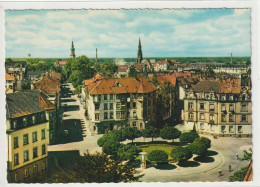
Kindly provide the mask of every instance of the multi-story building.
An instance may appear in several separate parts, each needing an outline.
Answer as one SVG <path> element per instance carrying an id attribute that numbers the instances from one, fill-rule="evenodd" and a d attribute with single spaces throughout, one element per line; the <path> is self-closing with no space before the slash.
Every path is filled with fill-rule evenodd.
<path id="1" fill-rule="evenodd" d="M 7 178 L 9 183 L 18 182 L 29 182 L 36 178 L 43 175 L 47 167 L 47 146 L 49 143 L 49 136 L 50 122 L 53 118 L 55 111 L 54 105 L 48 100 L 44 94 L 36 90 L 30 90 L 14 93 L 6 94 L 6 127 L 7 149 Z"/>
<path id="2" fill-rule="evenodd" d="M 191 88 L 187 90 L 184 100 L 184 123 L 186 131 L 196 129 L 198 132 L 221 136 L 233 136 L 238 137 L 245 136 L 247 137 L 252 135 L 252 125 L 251 117 L 252 113 L 251 106 L 251 94 L 250 90 L 246 87 L 241 86 L 241 79 L 229 79 L 225 80 L 204 80 L 200 82 Z"/>
<path id="3" fill-rule="evenodd" d="M 136 127 L 140 129 L 144 129 L 146 125 L 154 122 L 155 118 L 156 86 L 145 78 L 111 78 L 93 79 L 85 82 L 85 88 L 84 86 L 86 101 L 86 115 L 90 122 L 91 127 L 93 132 L 100 133 L 104 133 L 109 130 L 118 129 L 123 128 L 127 126 Z"/>
<path id="4" fill-rule="evenodd" d="M 16 90 L 16 81 L 17 83 L 15 76 L 11 75 L 7 73 L 5 73 L 5 78 L 6 82 L 5 85 L 6 91 L 4 92 L 9 93 L 14 93 Z"/>
<path id="5" fill-rule="evenodd" d="M 164 60 L 166 61 L 159 61 L 154 64 L 154 70 L 157 71 L 167 71 L 170 65 L 171 64 L 167 61 L 169 60 Z"/>

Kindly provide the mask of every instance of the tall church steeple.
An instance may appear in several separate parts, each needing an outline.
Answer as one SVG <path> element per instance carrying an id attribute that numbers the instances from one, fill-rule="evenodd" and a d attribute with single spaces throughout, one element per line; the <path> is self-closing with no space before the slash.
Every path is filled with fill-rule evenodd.
<path id="1" fill-rule="evenodd" d="M 140 38 L 139 36 L 139 42 L 137 56 L 137 63 L 141 63 L 142 59 L 143 60 L 142 50 Z"/>
<path id="2" fill-rule="evenodd" d="M 71 58 L 75 58 L 75 50 L 74 45 L 72 40 L 71 50 L 70 57 Z"/>

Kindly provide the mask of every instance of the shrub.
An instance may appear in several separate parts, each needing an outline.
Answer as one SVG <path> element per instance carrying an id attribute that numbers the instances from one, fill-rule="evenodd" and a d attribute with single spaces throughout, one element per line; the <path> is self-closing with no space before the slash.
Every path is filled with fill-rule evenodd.
<path id="1" fill-rule="evenodd" d="M 229 177 L 230 182 L 240 181 L 242 182 L 245 176 L 249 166 L 248 164 L 247 166 L 243 167 L 239 170 L 234 173 L 234 174 Z"/>
<path id="2" fill-rule="evenodd" d="M 103 147 L 104 143 L 110 139 L 110 136 L 107 134 L 104 135 L 98 139 L 97 143 L 99 147 Z"/>
<path id="3" fill-rule="evenodd" d="M 103 152 L 110 155 L 117 155 L 118 149 L 119 149 L 121 145 L 120 142 L 119 142 L 115 140 L 112 139 L 107 141 L 103 144 L 102 148 Z"/>
<path id="4" fill-rule="evenodd" d="M 146 138 L 152 138 L 152 142 L 154 137 L 155 138 L 159 137 L 160 133 L 160 130 L 152 126 L 149 127 L 141 131 L 143 137 Z"/>
<path id="5" fill-rule="evenodd" d="M 168 155 L 165 151 L 161 150 L 153 150 L 148 156 L 148 160 L 152 161 L 161 162 L 167 162 L 168 160 Z"/>
<path id="6" fill-rule="evenodd" d="M 191 150 L 193 154 L 195 154 L 199 156 L 206 156 L 207 154 L 207 147 L 205 143 L 201 141 L 195 141 L 187 147 Z"/>
<path id="7" fill-rule="evenodd" d="M 125 133 L 124 135 L 123 130 L 114 130 L 109 133 L 109 134 L 112 139 L 119 141 L 119 142 L 124 141 L 126 140 Z"/>
<path id="8" fill-rule="evenodd" d="M 139 153 L 140 151 L 141 153 L 141 149 L 135 146 L 131 145 L 121 145 L 117 152 L 117 158 L 120 160 L 134 160 L 135 158 Z"/>
<path id="9" fill-rule="evenodd" d="M 128 127 L 123 129 L 123 133 L 126 139 L 132 140 L 132 142 L 133 144 L 133 140 L 136 138 L 140 137 L 141 135 L 140 129 L 139 131 L 137 128 Z"/>
<path id="10" fill-rule="evenodd" d="M 197 138 L 193 141 L 198 141 L 203 142 L 206 146 L 208 148 L 212 147 L 211 146 L 211 140 L 205 137 L 199 137 Z"/>
<path id="11" fill-rule="evenodd" d="M 192 151 L 187 147 L 178 147 L 174 149 L 171 152 L 171 157 L 175 160 L 179 162 L 190 159 L 192 156 Z"/>
<path id="12" fill-rule="evenodd" d="M 180 143 L 183 144 L 188 143 L 192 143 L 195 139 L 199 137 L 199 135 L 195 132 L 191 131 L 193 132 L 189 132 L 183 133 L 180 135 Z"/>
<path id="13" fill-rule="evenodd" d="M 160 137 L 164 139 L 172 140 L 180 137 L 181 133 L 179 130 L 174 127 L 170 127 L 166 126 L 162 129 L 161 129 L 160 133 Z"/>

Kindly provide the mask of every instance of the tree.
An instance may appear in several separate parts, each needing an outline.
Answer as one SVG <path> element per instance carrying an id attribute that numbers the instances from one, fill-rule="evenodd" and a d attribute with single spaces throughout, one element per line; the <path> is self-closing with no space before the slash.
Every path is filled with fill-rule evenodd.
<path id="1" fill-rule="evenodd" d="M 102 70 L 104 75 L 106 76 L 104 77 L 112 77 L 115 72 L 117 72 L 118 68 L 116 64 L 114 62 L 106 61 L 102 66 Z"/>
<path id="2" fill-rule="evenodd" d="M 134 168 L 128 166 L 120 161 L 116 161 L 110 158 L 104 153 L 98 153 L 92 154 L 88 153 L 76 160 L 74 165 L 67 170 L 66 170 L 64 174 L 59 175 L 56 182 L 63 183 L 73 182 L 76 183 L 93 183 L 91 182 L 100 183 L 107 183 L 112 182 L 116 183 L 121 182 L 129 182 L 138 181 L 144 175 L 139 175 L 140 171 L 138 171 Z"/>
<path id="3" fill-rule="evenodd" d="M 192 131 L 193 132 L 186 132 L 181 134 L 179 140 L 180 138 L 180 143 L 183 144 L 188 143 L 192 143 L 195 139 L 199 137 L 199 135 L 197 133 Z"/>
<path id="4" fill-rule="evenodd" d="M 179 130 L 174 127 L 165 126 L 162 130 L 161 128 L 160 135 L 160 137 L 164 139 L 172 140 L 180 137 L 181 133 Z"/>
<path id="5" fill-rule="evenodd" d="M 136 128 L 129 127 L 125 128 L 123 130 L 124 135 L 126 139 L 132 140 L 132 142 L 133 144 L 133 140 L 136 138 L 139 138 L 141 136 L 141 132 Z"/>
<path id="6" fill-rule="evenodd" d="M 149 127 L 141 131 L 143 137 L 146 138 L 152 138 L 152 142 L 153 142 L 153 138 L 155 138 L 159 137 L 160 133 L 160 130 L 152 126 L 149 126 Z"/>
<path id="7" fill-rule="evenodd" d="M 85 76 L 83 72 L 84 71 L 76 70 L 74 71 L 73 71 L 69 78 L 69 80 L 73 85 L 75 88 L 82 84 L 83 81 Z"/>
<path id="8" fill-rule="evenodd" d="M 211 140 L 205 137 L 199 137 L 194 140 L 195 142 L 199 141 L 204 143 L 208 149 L 209 148 L 211 147 Z"/>
<path id="9" fill-rule="evenodd" d="M 243 167 L 239 170 L 234 173 L 234 174 L 229 177 L 229 181 L 231 182 L 240 181 L 242 182 L 246 174 L 249 167 L 249 165 L 248 165 L 244 167 Z"/>
<path id="10" fill-rule="evenodd" d="M 251 160 L 252 158 L 252 150 L 250 147 L 249 151 L 245 150 L 243 150 L 244 154 L 242 158 L 239 159 L 242 160 Z"/>
<path id="11" fill-rule="evenodd" d="M 118 150 L 117 153 L 117 159 L 122 160 L 134 160 L 139 153 L 140 151 L 141 153 L 141 149 L 135 146 L 131 145 L 121 145 Z"/>
<path id="12" fill-rule="evenodd" d="M 205 72 L 205 76 L 208 77 L 215 77 L 215 73 L 213 69 L 211 67 L 207 67 L 206 71 Z"/>
<path id="13" fill-rule="evenodd" d="M 126 139 L 126 137 L 123 131 L 124 130 L 114 130 L 110 132 L 109 135 L 112 139 L 119 141 L 119 142 L 127 140 Z"/>
<path id="14" fill-rule="evenodd" d="M 8 63 L 10 63 L 14 61 L 10 58 L 6 58 L 5 62 Z"/>
<path id="15" fill-rule="evenodd" d="M 110 139 L 104 143 L 102 147 L 103 152 L 109 155 L 113 155 L 113 156 L 117 155 L 118 150 L 121 145 L 120 142 L 117 141 L 112 139 Z"/>
<path id="16" fill-rule="evenodd" d="M 106 141 L 108 141 L 110 139 L 110 135 L 108 134 L 104 134 L 103 136 L 98 139 L 97 143 L 99 147 L 102 147 Z"/>
<path id="17" fill-rule="evenodd" d="M 131 65 L 129 69 L 129 73 L 128 76 L 131 77 L 137 77 L 138 75 L 138 73 L 134 65 Z"/>
<path id="18" fill-rule="evenodd" d="M 206 142 L 198 141 L 194 141 L 193 143 L 188 146 L 188 147 L 192 152 L 192 153 L 197 155 L 200 156 L 206 156 L 207 154 L 207 147 L 205 143 Z"/>
<path id="19" fill-rule="evenodd" d="M 187 147 L 178 147 L 174 149 L 171 152 L 171 157 L 175 160 L 179 162 L 181 162 L 189 159 L 192 158 L 192 151 Z"/>
<path id="20" fill-rule="evenodd" d="M 149 161 L 162 162 L 167 162 L 168 160 L 168 155 L 165 151 L 161 150 L 154 150 L 148 155 L 148 159 Z"/>

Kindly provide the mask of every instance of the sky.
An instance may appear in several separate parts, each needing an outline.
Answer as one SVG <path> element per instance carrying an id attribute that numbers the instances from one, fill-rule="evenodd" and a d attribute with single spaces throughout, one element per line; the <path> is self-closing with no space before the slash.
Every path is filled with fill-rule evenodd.
<path id="1" fill-rule="evenodd" d="M 140 37 L 142 45 L 143 57 L 201 57 L 230 56 L 231 51 L 234 56 L 251 56 L 250 36 L 250 9 L 169 9 L 159 10 L 145 9 L 143 10 L 5 10 L 5 45 L 6 57 L 16 57 L 25 58 L 30 53 L 31 57 L 52 58 L 67 58 L 70 54 L 71 41 L 74 41 L 76 56 L 85 55 L 89 57 L 95 57 L 97 47 L 99 57 L 137 57 L 138 38 Z"/>

